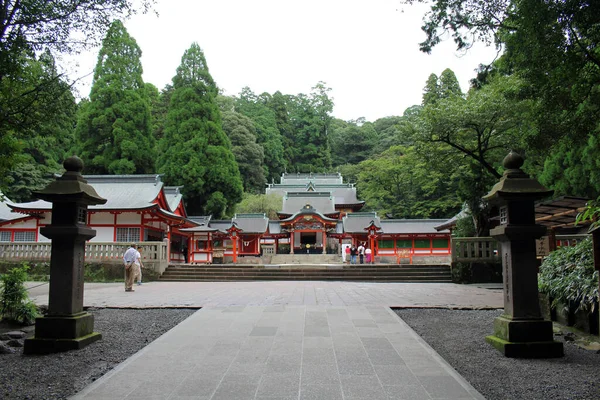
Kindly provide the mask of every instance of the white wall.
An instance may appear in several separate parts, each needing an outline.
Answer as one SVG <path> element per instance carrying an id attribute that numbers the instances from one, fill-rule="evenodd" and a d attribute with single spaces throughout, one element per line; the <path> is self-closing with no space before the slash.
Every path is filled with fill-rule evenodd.
<path id="1" fill-rule="evenodd" d="M 90 223 L 91 225 L 98 224 L 113 224 L 114 222 L 114 215 L 109 213 L 101 212 L 98 213 L 90 214 Z"/>
<path id="2" fill-rule="evenodd" d="M 141 219 L 142 215 L 141 214 L 133 213 L 125 213 L 121 214 L 117 214 L 117 225 L 140 225 L 141 223 Z"/>
<path id="3" fill-rule="evenodd" d="M 92 229 L 96 230 L 96 236 L 93 238 L 89 240 L 92 242 L 113 242 L 114 236 L 114 228 L 112 227 L 92 227 Z"/>

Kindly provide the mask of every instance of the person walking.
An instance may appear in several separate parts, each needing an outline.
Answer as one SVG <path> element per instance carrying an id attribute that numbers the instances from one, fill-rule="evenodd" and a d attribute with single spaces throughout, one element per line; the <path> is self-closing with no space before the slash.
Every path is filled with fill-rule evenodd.
<path id="1" fill-rule="evenodd" d="M 364 251 L 365 249 L 362 243 L 361 243 L 358 248 L 357 250 L 359 255 L 359 260 L 360 264 L 364 264 Z"/>
<path id="2" fill-rule="evenodd" d="M 357 254 L 357 249 L 354 244 L 353 246 L 352 244 L 351 250 L 350 248 L 351 264 L 356 264 Z"/>
<path id="3" fill-rule="evenodd" d="M 372 252 L 371 248 L 367 247 L 366 247 L 364 251 L 365 255 L 366 263 L 369 264 L 372 262 Z"/>
<path id="4" fill-rule="evenodd" d="M 350 245 L 345 245 L 343 256 L 343 262 L 345 263 L 349 263 L 350 261 L 350 256 L 351 258 L 350 251 Z"/>
<path id="5" fill-rule="evenodd" d="M 125 268 L 125 291 L 130 292 L 134 291 L 132 287 L 133 287 L 134 277 L 134 268 L 135 270 L 134 264 L 139 254 L 136 248 L 136 243 L 131 244 L 124 254 L 123 259 L 124 264 Z"/>

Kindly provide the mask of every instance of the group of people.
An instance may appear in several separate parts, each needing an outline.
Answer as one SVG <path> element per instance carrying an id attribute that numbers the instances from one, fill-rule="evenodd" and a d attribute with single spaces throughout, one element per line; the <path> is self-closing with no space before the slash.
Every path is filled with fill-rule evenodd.
<path id="1" fill-rule="evenodd" d="M 360 243 L 358 247 L 354 244 L 350 247 L 346 247 L 346 259 L 349 255 L 350 263 L 352 264 L 356 264 L 358 259 L 360 264 L 368 263 L 372 263 L 371 262 L 372 251 L 366 244 Z"/>
<path id="2" fill-rule="evenodd" d="M 143 265 L 141 259 L 141 253 L 142 247 L 132 243 L 124 254 L 123 259 L 124 264 L 125 268 L 125 292 L 134 292 L 133 286 L 136 281 L 138 285 L 142 285 L 142 269 Z"/>

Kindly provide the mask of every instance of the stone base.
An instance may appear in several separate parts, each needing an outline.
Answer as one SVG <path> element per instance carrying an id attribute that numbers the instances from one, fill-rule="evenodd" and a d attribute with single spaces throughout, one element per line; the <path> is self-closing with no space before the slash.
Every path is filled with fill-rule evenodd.
<path id="1" fill-rule="evenodd" d="M 73 339 L 48 339 L 34 338 L 26 339 L 24 345 L 24 354 L 46 354 L 81 349 L 94 342 L 101 339 L 102 335 L 97 332 L 93 332 L 85 336 Z"/>
<path id="2" fill-rule="evenodd" d="M 94 316 L 86 312 L 82 312 L 71 316 L 47 316 L 36 319 L 35 328 L 35 338 L 25 339 L 24 354 L 44 354 L 69 350 L 80 349 L 101 338 L 101 333 L 93 332 L 94 326 Z"/>
<path id="3" fill-rule="evenodd" d="M 521 320 L 512 320 L 510 316 L 502 315 L 494 320 L 494 335 L 486 336 L 486 341 L 503 353 L 506 357 L 519 358 L 550 358 L 561 357 L 564 355 L 562 342 L 553 341 L 553 331 L 552 322 L 543 319 Z"/>
<path id="4" fill-rule="evenodd" d="M 507 357 L 512 358 L 556 358 L 564 356 L 563 343 L 555 341 L 541 342 L 509 342 L 495 336 L 487 336 L 485 340 Z"/>

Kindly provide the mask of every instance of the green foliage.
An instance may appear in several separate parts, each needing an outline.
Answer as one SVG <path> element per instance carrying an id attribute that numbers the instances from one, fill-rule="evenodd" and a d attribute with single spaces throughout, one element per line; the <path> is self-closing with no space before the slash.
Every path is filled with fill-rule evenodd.
<path id="1" fill-rule="evenodd" d="M 580 310 L 593 312 L 598 303 L 598 271 L 594 270 L 592 242 L 589 238 L 574 246 L 564 247 L 558 249 L 545 258 L 540 268 L 538 283 L 540 292 L 548 294 L 553 300 L 553 307 L 560 303 L 567 305 L 571 304 L 577 307 L 576 311 Z"/>
<path id="2" fill-rule="evenodd" d="M 475 219 L 478 235 L 487 235 L 488 207 L 481 199 L 501 175 L 500 164 L 510 149 L 520 148 L 526 141 L 534 128 L 530 118 L 532 106 L 530 102 L 516 100 L 514 95 L 522 89 L 522 82 L 514 77 L 498 77 L 479 90 L 471 90 L 466 97 L 456 94 L 451 94 L 447 97 L 438 99 L 435 103 L 424 106 L 415 121 L 417 133 L 417 151 L 428 160 L 428 165 L 448 176 L 448 165 L 452 166 L 451 172 L 459 178 L 458 193 L 461 201 L 467 204 Z"/>
<path id="3" fill-rule="evenodd" d="M 333 165 L 337 166 L 345 164 L 357 164 L 369 158 L 373 151 L 377 142 L 377 134 L 372 123 L 363 123 L 360 125 L 353 121 L 346 122 L 335 118 L 331 123 L 329 136 Z"/>
<path id="4" fill-rule="evenodd" d="M 472 279 L 472 272 L 471 263 L 459 262 L 452 264 L 451 272 L 452 278 L 452 282 L 462 284 L 466 283 L 470 283 Z"/>
<path id="5" fill-rule="evenodd" d="M 423 89 L 422 103 L 424 106 L 427 105 L 434 104 L 440 97 L 440 90 L 439 85 L 438 78 L 436 74 L 432 73 L 429 76 Z"/>
<path id="6" fill-rule="evenodd" d="M 191 215 L 210 214 L 217 219 L 232 212 L 234 205 L 241 200 L 243 188 L 238 166 L 231 148 L 231 143 L 222 128 L 221 117 L 217 102 L 218 89 L 209 72 L 204 54 L 197 42 L 193 44 L 184 54 L 176 75 L 173 79 L 173 90 L 166 120 L 164 134 L 159 143 L 159 155 L 157 163 L 159 172 L 165 174 L 165 181 L 170 185 L 184 186 L 183 193 L 186 208 Z"/>
<path id="7" fill-rule="evenodd" d="M 299 172 L 325 172 L 331 168 L 331 156 L 329 144 L 328 133 L 332 117 L 330 115 L 333 108 L 333 99 L 330 99 L 328 93 L 331 89 L 325 86 L 324 82 L 319 82 L 312 90 L 310 95 L 300 94 L 296 96 L 288 96 L 286 104 L 290 115 L 289 120 L 292 130 L 288 132 L 283 132 L 284 136 L 287 165 Z"/>
<path id="8" fill-rule="evenodd" d="M 502 27 L 510 28 L 510 25 L 505 24 L 505 20 L 515 1 L 511 0 L 496 0 L 492 2 L 476 0 L 435 0 L 431 2 L 427 0 L 401 0 L 402 4 L 431 3 L 431 9 L 426 15 L 422 29 L 426 34 L 426 40 L 419 45 L 422 52 L 431 53 L 432 49 L 450 34 L 460 51 L 471 47 L 474 41 L 482 41 L 488 44 L 499 42 L 498 29 Z"/>
<path id="9" fill-rule="evenodd" d="M 75 53 L 82 49 L 96 45 L 112 20 L 120 15 L 126 17 L 137 12 L 130 0 L 94 0 L 86 1 L 72 0 L 45 2 L 31 0 L 19 1 L 3 1 L 0 16 L 0 102 L 0 186 L 10 186 L 13 182 L 6 182 L 5 178 L 26 182 L 27 178 L 21 179 L 20 170 L 14 170 L 11 178 L 7 175 L 18 163 L 25 164 L 34 162 L 39 164 L 40 173 L 56 172 L 51 162 L 40 161 L 34 153 L 37 148 L 34 142 L 44 139 L 39 149 L 47 160 L 62 161 L 64 155 L 60 152 L 69 151 L 70 145 L 68 137 L 72 136 L 74 99 L 65 78 L 54 65 L 53 55 L 61 53 Z M 152 1 L 143 0 L 136 3 L 143 11 L 147 11 Z M 25 182 L 23 198 L 33 188 Z"/>
<path id="10" fill-rule="evenodd" d="M 286 165 L 284 155 L 283 137 L 280 131 L 287 122 L 287 107 L 281 93 L 277 92 L 272 96 L 265 93 L 259 96 L 255 95 L 248 87 L 244 87 L 239 97 L 234 99 L 234 107 L 236 111 L 251 119 L 256 131 L 256 141 L 263 147 L 264 157 L 264 175 L 268 181 L 277 180 L 285 170 Z M 281 129 L 278 124 L 282 125 Z"/>
<path id="11" fill-rule="evenodd" d="M 600 197 L 596 199 L 589 201 L 586 205 L 585 210 L 577 215 L 576 220 L 576 224 L 584 222 L 589 221 L 591 222 L 589 231 L 596 230 L 600 225 Z"/>
<path id="12" fill-rule="evenodd" d="M 239 113 L 232 111 L 227 111 L 222 113 L 223 123 L 223 129 L 231 141 L 232 146 L 232 150 L 239 168 L 242 179 L 245 192 L 256 193 L 260 193 L 264 191 L 266 180 L 263 167 L 264 153 L 262 146 L 256 143 L 256 131 L 252 122 L 249 118 Z"/>
<path id="13" fill-rule="evenodd" d="M 0 276 L 0 316 L 8 321 L 21 323 L 27 325 L 33 323 L 38 314 L 37 308 L 33 302 L 29 301 L 27 291 L 24 284 L 28 279 L 27 271 L 29 268 L 27 264 L 24 264 L 20 267 L 14 268 L 4 275 Z"/>
<path id="14" fill-rule="evenodd" d="M 121 22 L 117 20 L 111 25 L 99 54 L 90 96 L 90 102 L 81 108 L 76 130 L 80 157 L 84 160 L 87 173 L 100 174 L 130 174 L 153 173 L 155 160 L 154 139 L 151 130 L 150 102 L 148 96 L 150 92 L 145 86 L 142 78 L 141 51 L 135 40 L 130 36 Z"/>
<path id="15" fill-rule="evenodd" d="M 465 212 L 466 215 L 457 219 L 456 222 L 455 228 L 453 232 L 453 236 L 458 237 L 473 237 L 477 236 L 477 232 L 474 225 L 472 216 Z"/>
<path id="16" fill-rule="evenodd" d="M 522 90 L 516 95 L 520 99 L 530 99 L 536 110 L 527 118 L 536 126 L 522 144 L 527 150 L 528 163 L 534 162 L 529 168 L 537 173 L 544 166 L 540 181 L 560 194 L 597 197 L 600 192 L 600 70 L 600 57 L 597 44 L 600 40 L 600 2 L 585 0 L 502 0 L 490 2 L 474 0 L 434 0 L 425 18 L 423 29 L 427 35 L 425 42 L 421 43 L 421 49 L 428 53 L 444 37 L 451 33 L 459 49 L 467 49 L 476 41 L 493 42 L 504 50 L 502 57 L 491 66 L 482 66 L 474 83 L 479 88 L 485 87 L 493 76 L 510 75 L 523 81 Z M 404 0 L 409 4 L 425 0 Z"/>
<path id="17" fill-rule="evenodd" d="M 246 193 L 240 203 L 236 207 L 236 213 L 265 213 L 270 220 L 277 220 L 278 218 L 277 212 L 282 210 L 282 198 L 279 194 L 272 193 L 268 195 L 262 194 L 252 194 Z"/>
<path id="18" fill-rule="evenodd" d="M 60 164 L 71 146 L 76 107 L 75 101 L 68 84 L 58 75 L 53 57 L 46 50 L 38 58 L 24 54 L 20 59 L 22 63 L 20 80 L 0 79 L 0 111 L 13 126 L 7 126 L 0 139 L 2 160 L 0 164 L 0 170 L 5 167 L 4 173 L 0 174 L 0 184 L 4 184 L 6 194 L 15 201 L 27 201 L 31 199 L 30 192 L 45 184 L 52 175 L 60 170 Z M 16 92 L 24 92 L 21 97 L 2 108 L 2 100 L 11 96 Z M 43 81 L 44 91 L 36 92 L 36 88 Z"/>
<path id="19" fill-rule="evenodd" d="M 456 179 L 446 176 L 440 172 L 430 168 L 423 158 L 416 153 L 413 147 L 392 146 L 389 150 L 385 151 L 376 158 L 364 161 L 358 165 L 357 188 L 360 196 L 366 203 L 365 208 L 378 211 L 383 215 L 389 214 L 396 218 L 448 218 L 455 214 L 460 208 L 460 201 L 456 195 Z"/>

